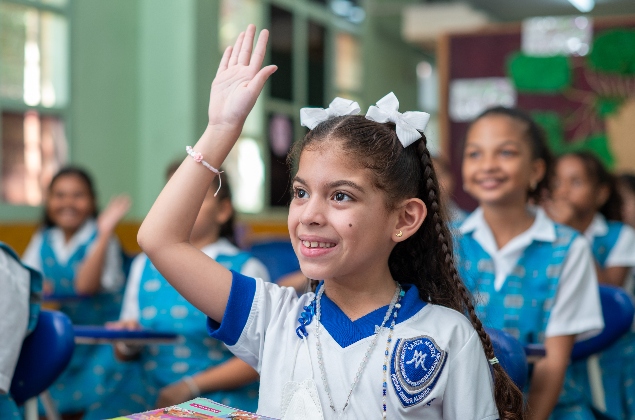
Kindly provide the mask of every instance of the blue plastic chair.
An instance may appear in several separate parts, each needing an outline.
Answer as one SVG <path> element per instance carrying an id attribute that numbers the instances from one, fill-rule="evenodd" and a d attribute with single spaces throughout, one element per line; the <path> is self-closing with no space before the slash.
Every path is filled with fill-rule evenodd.
<path id="1" fill-rule="evenodd" d="M 75 344 L 72 323 L 66 315 L 58 311 L 41 310 L 36 327 L 30 335 L 24 340 L 9 392 L 19 407 L 31 398 L 36 397 L 48 388 L 66 368 L 71 359 Z"/>
<path id="2" fill-rule="evenodd" d="M 264 264 L 268 270 L 272 282 L 275 282 L 283 276 L 299 270 L 300 268 L 299 262 L 292 245 L 290 241 L 286 240 L 272 240 L 254 243 L 249 252 Z"/>
<path id="3" fill-rule="evenodd" d="M 605 285 L 600 285 L 599 290 L 605 327 L 599 334 L 588 339 L 577 342 L 573 348 L 571 358 L 575 361 L 587 358 L 593 354 L 598 353 L 611 346 L 630 330 L 635 314 L 635 307 L 629 295 L 622 289 L 618 287 Z"/>
<path id="4" fill-rule="evenodd" d="M 493 344 L 495 356 L 498 358 L 500 364 L 521 391 L 526 384 L 528 379 L 528 365 L 523 345 L 509 333 L 501 330 L 490 328 L 485 328 Z"/>

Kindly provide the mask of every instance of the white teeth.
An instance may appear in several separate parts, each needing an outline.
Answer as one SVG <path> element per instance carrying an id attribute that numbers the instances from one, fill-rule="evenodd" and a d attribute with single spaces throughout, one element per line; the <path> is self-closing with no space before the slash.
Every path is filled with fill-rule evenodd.
<path id="1" fill-rule="evenodd" d="M 302 241 L 302 243 L 305 247 L 310 248 L 330 248 L 336 245 L 332 243 L 320 242 L 318 242 Z"/>

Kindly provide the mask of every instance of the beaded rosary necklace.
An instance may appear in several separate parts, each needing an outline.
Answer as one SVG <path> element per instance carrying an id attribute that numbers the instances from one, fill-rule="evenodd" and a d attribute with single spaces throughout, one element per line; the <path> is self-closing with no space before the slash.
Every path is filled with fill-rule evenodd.
<path id="1" fill-rule="evenodd" d="M 375 327 L 375 332 L 372 340 L 364 355 L 357 372 L 343 408 L 338 414 L 338 416 L 342 415 L 348 406 L 353 392 L 367 364 L 369 356 L 376 344 L 379 335 L 392 315 L 384 356 L 382 390 L 382 418 L 386 420 L 387 412 L 386 400 L 387 396 L 387 375 L 389 355 L 389 349 L 400 306 L 401 308 L 400 300 L 406 294 L 398 283 L 396 289 L 385 316 L 381 325 Z M 333 411 L 337 413 L 330 391 L 326 376 L 320 338 L 321 298 L 324 292 L 324 287 L 321 287 L 316 295 L 310 305 L 304 307 L 304 311 L 299 318 L 300 326 L 295 330 L 300 338 L 308 336 L 306 326 L 312 321 L 313 315 L 316 315 L 316 343 L 318 363 L 320 370 L 322 382 L 328 397 L 330 406 Z"/>

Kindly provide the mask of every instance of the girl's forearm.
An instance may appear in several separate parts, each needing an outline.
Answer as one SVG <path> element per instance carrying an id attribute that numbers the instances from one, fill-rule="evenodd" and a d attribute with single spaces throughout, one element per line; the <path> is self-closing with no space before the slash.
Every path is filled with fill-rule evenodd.
<path id="1" fill-rule="evenodd" d="M 222 390 L 229 390 L 239 388 L 255 382 L 259 379 L 259 375 L 253 368 L 235 356 L 224 363 L 213 367 L 202 372 L 192 377 L 195 383 L 202 393 L 207 393 Z"/>
<path id="2" fill-rule="evenodd" d="M 551 414 L 558 401 L 563 386 L 565 374 L 568 366 L 572 348 L 574 343 L 575 337 L 573 334 L 568 336 L 562 336 L 548 337 L 545 341 L 546 356 L 542 359 L 535 363 L 530 388 L 528 404 L 528 418 L 532 420 L 547 420 Z"/>
<path id="3" fill-rule="evenodd" d="M 93 295 L 99 292 L 101 285 L 101 278 L 111 235 L 106 234 L 98 234 L 95 244 L 87 256 L 79 267 L 74 282 L 74 290 L 79 295 Z"/>

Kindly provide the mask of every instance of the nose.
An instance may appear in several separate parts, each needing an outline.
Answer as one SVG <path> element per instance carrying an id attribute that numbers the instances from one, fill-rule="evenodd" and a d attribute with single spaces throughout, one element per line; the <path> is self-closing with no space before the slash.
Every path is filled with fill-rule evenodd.
<path id="1" fill-rule="evenodd" d="M 318 198 L 314 198 L 312 197 L 305 203 L 302 209 L 299 220 L 302 225 L 307 226 L 322 226 L 326 223 L 325 210 L 323 201 Z"/>
<path id="2" fill-rule="evenodd" d="M 489 172 L 498 169 L 498 160 L 494 154 L 489 153 L 485 153 L 482 158 L 480 164 L 481 162 L 481 170 L 483 170 Z"/>

